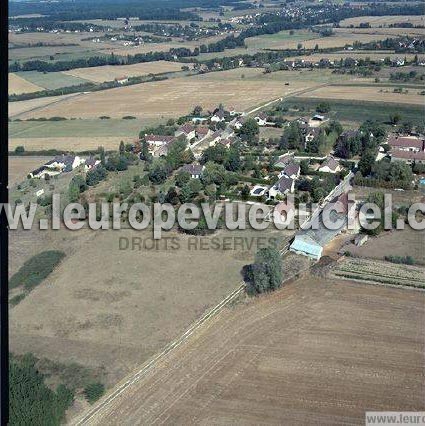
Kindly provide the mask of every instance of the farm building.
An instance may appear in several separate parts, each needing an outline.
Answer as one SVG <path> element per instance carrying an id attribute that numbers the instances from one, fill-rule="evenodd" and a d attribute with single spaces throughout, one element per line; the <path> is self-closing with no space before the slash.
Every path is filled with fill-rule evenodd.
<path id="1" fill-rule="evenodd" d="M 332 173 L 334 174 L 341 171 L 343 169 L 342 168 L 338 161 L 334 158 L 330 156 L 329 156 L 319 168 L 318 171 L 321 172 L 328 173 Z"/>
<path id="2" fill-rule="evenodd" d="M 312 226 L 301 230 L 297 233 L 293 242 L 290 247 L 290 251 L 303 255 L 315 260 L 319 260 L 322 254 L 323 248 L 338 235 L 347 228 L 348 218 L 348 199 L 347 194 L 343 194 L 335 198 L 329 203 L 337 208 L 339 202 L 342 209 L 342 211 L 336 211 L 332 209 L 329 214 L 328 220 L 331 225 L 325 226 L 322 211 L 313 222 Z"/>
<path id="3" fill-rule="evenodd" d="M 299 254 L 309 257 L 315 260 L 319 260 L 321 258 L 323 247 L 316 241 L 310 236 L 306 234 L 301 234 L 296 236 L 293 242 L 290 247 L 290 251 Z"/>

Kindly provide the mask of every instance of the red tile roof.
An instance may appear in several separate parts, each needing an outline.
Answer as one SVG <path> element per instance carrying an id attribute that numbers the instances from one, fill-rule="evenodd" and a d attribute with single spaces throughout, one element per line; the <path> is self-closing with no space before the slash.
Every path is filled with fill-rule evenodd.
<path id="1" fill-rule="evenodd" d="M 407 137 L 395 137 L 393 136 L 388 139 L 388 143 L 391 147 L 396 148 L 413 148 L 422 151 L 424 150 L 424 140 L 422 140 L 417 138 Z"/>
<path id="2" fill-rule="evenodd" d="M 425 152 L 423 151 L 415 152 L 411 151 L 397 150 L 392 150 L 391 152 L 391 156 L 395 159 L 401 159 L 416 160 L 420 160 L 424 161 L 425 159 Z"/>

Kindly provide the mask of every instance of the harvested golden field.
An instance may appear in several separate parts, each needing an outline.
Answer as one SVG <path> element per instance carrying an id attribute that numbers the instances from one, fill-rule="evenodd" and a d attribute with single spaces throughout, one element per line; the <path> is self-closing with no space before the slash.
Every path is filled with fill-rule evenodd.
<path id="1" fill-rule="evenodd" d="M 388 411 L 419 411 L 425 408 L 423 349 L 425 341 L 423 327 L 425 316 L 425 293 L 315 277 L 307 277 L 290 284 L 273 294 L 249 300 L 227 309 L 206 324 L 184 344 L 168 355 L 144 375 L 129 386 L 117 397 L 105 405 L 84 424 L 97 425 L 170 424 L 174 425 L 203 424 L 225 425 L 232 424 L 257 425 L 272 425 L 364 424 L 365 410 Z"/>
<path id="2" fill-rule="evenodd" d="M 188 77 L 146 83 L 85 94 L 71 99 L 35 110 L 23 115 L 25 118 L 61 116 L 66 117 L 95 118 L 103 115 L 120 118 L 127 115 L 131 115 L 143 118 L 163 118 L 174 117 L 190 112 L 195 105 L 200 105 L 205 109 L 211 109 L 222 103 L 243 110 L 256 106 L 264 102 L 284 96 L 319 85 L 318 82 L 328 79 L 320 75 L 315 82 L 315 73 L 305 74 L 305 78 L 299 79 L 297 73 L 274 73 L 266 75 L 259 69 L 232 70 Z M 283 82 L 290 82 L 290 86 L 285 86 Z"/>
<path id="3" fill-rule="evenodd" d="M 180 71 L 183 65 L 192 65 L 190 64 L 184 64 L 175 62 L 163 61 L 157 61 L 155 62 L 149 62 L 130 65 L 112 66 L 103 66 L 87 68 L 79 68 L 66 71 L 64 73 L 72 76 L 81 78 L 95 82 L 101 83 L 105 81 L 111 81 L 122 76 L 134 77 L 167 72 Z"/>
<path id="4" fill-rule="evenodd" d="M 98 44 L 99 49 L 105 54 L 109 54 L 122 55 L 120 56 L 132 55 L 151 52 L 164 52 L 168 51 L 173 48 L 191 48 L 191 42 L 184 43 L 169 41 L 171 42 L 155 43 L 148 43 L 138 46 L 121 46 L 116 43 L 112 45 L 110 42 L 108 46 L 104 44 Z"/>
<path id="5" fill-rule="evenodd" d="M 8 161 L 8 170 L 9 186 L 12 186 L 26 179 L 27 174 L 33 170 L 41 166 L 51 159 L 51 157 L 37 156 L 9 156 Z M 12 150 L 12 149 L 9 142 L 9 149 Z"/>
<path id="6" fill-rule="evenodd" d="M 84 40 L 93 37 L 101 37 L 104 33 L 96 33 L 96 34 L 88 32 L 72 33 L 54 33 L 32 32 L 26 33 L 10 33 L 8 39 L 10 43 L 20 45 L 42 43 L 47 43 L 51 45 L 50 50 L 51 53 L 58 51 L 60 52 L 61 44 L 67 45 L 68 44 L 76 44 L 82 47 L 86 47 L 95 50 L 105 45 L 104 43 L 96 44 L 89 40 Z"/>
<path id="7" fill-rule="evenodd" d="M 119 136 L 109 137 L 48 137 L 26 138 L 9 138 L 9 142 L 8 144 L 9 150 L 13 150 L 18 146 L 24 146 L 26 150 L 31 151 L 54 149 L 66 151 L 72 151 L 76 152 L 90 150 L 96 150 L 99 146 L 103 146 L 107 150 L 116 149 L 120 142 L 129 143 L 133 142 L 136 138 L 137 134 L 132 137 Z"/>
<path id="8" fill-rule="evenodd" d="M 395 16 L 365 16 L 345 19 L 339 22 L 341 27 L 348 27 L 351 25 L 357 26 L 363 22 L 368 22 L 372 27 L 387 26 L 391 24 L 406 22 L 412 23 L 415 26 L 421 25 L 425 25 L 425 17 L 418 15 L 408 15 L 404 16 L 397 15 Z M 400 29 L 403 31 L 404 29 Z"/>
<path id="9" fill-rule="evenodd" d="M 321 48 L 343 47 L 346 45 L 353 45 L 353 43 L 357 41 L 365 43 L 382 40 L 388 38 L 388 35 L 384 34 L 375 34 L 353 33 L 350 31 L 345 31 L 345 32 L 341 30 L 334 35 L 329 37 L 324 37 L 317 39 L 312 39 L 301 43 L 304 48 L 311 49 L 315 48 L 316 44 Z M 293 48 L 298 47 L 294 44 Z"/>
<path id="10" fill-rule="evenodd" d="M 358 100 L 380 102 L 400 103 L 404 104 L 425 105 L 425 97 L 419 94 L 420 89 L 408 89 L 408 93 L 394 93 L 394 87 L 377 87 L 356 85 L 334 85 L 310 91 L 309 93 L 301 96 L 304 98 L 331 99 L 352 100 Z"/>
<path id="11" fill-rule="evenodd" d="M 11 102 L 8 103 L 8 112 L 10 117 L 18 118 L 20 115 L 30 111 L 35 111 L 41 108 L 43 108 L 49 105 L 57 105 L 65 100 L 69 98 L 75 97 L 81 94 L 70 94 L 68 95 L 59 96 L 51 97 L 45 97 L 28 100 L 23 101 Z M 57 116 L 59 114 L 52 114 Z"/>
<path id="12" fill-rule="evenodd" d="M 306 31 L 295 32 L 292 36 L 286 30 L 276 34 L 253 37 L 246 39 L 246 43 L 249 48 L 264 49 L 296 49 L 300 43 L 303 48 L 311 49 L 315 48 L 316 44 L 321 48 L 343 47 L 346 45 L 352 45 L 355 41 L 368 42 L 377 41 L 388 38 L 388 35 L 380 33 L 377 30 L 375 34 L 371 29 L 368 33 L 355 33 L 350 30 L 344 29 L 337 29 L 335 35 L 328 37 L 321 37 L 320 34 Z"/>
<path id="13" fill-rule="evenodd" d="M 45 89 L 32 83 L 20 77 L 13 73 L 8 73 L 8 95 L 14 94 L 18 94 L 34 92 L 40 91 Z"/>

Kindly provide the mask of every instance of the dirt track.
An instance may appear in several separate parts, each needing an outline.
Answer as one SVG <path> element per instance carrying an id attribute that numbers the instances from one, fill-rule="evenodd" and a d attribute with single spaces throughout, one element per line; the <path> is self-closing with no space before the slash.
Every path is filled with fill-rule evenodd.
<path id="1" fill-rule="evenodd" d="M 86 424 L 296 424 L 351 424 L 364 423 L 364 410 L 421 410 L 425 409 L 423 379 L 423 357 L 425 306 L 425 293 L 386 288 L 347 282 L 325 281 L 315 277 L 292 283 L 277 293 L 230 308 L 213 320 L 186 344 L 172 354 L 155 370 L 129 388 Z"/>

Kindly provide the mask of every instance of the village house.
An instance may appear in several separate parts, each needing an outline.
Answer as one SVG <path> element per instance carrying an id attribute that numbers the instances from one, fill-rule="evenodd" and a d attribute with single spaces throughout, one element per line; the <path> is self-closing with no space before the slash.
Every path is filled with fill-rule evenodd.
<path id="1" fill-rule="evenodd" d="M 295 184 L 295 180 L 285 175 L 282 175 L 276 183 L 269 188 L 269 198 L 271 199 L 275 199 L 279 196 L 282 197 L 287 194 L 289 193 L 293 193 L 294 192 Z"/>
<path id="2" fill-rule="evenodd" d="M 304 142 L 304 146 L 306 149 L 309 143 L 310 143 L 321 134 L 321 129 L 317 127 L 306 126 L 305 130 Z"/>
<path id="3" fill-rule="evenodd" d="M 410 165 L 415 163 L 420 164 L 425 164 L 425 152 L 423 151 L 416 151 L 396 150 L 392 150 L 390 154 L 391 156 L 391 161 L 402 161 L 405 163 Z"/>
<path id="4" fill-rule="evenodd" d="M 404 66 L 405 62 L 404 59 L 400 58 L 394 58 L 396 59 L 391 59 L 391 66 L 396 67 Z"/>
<path id="5" fill-rule="evenodd" d="M 166 156 L 168 153 L 169 148 L 174 142 L 178 140 L 177 138 L 172 138 L 174 139 L 170 139 L 170 141 L 156 148 L 152 153 L 153 156 L 156 157 Z"/>
<path id="6" fill-rule="evenodd" d="M 217 110 L 213 115 L 210 120 L 212 122 L 216 123 L 225 121 L 225 115 L 223 110 Z"/>
<path id="7" fill-rule="evenodd" d="M 237 111 L 234 107 L 230 107 L 229 110 L 230 117 L 231 115 L 232 117 L 235 116 L 242 114 L 242 113 Z"/>
<path id="8" fill-rule="evenodd" d="M 240 129 L 246 120 L 246 117 L 242 116 L 239 116 L 235 121 L 233 125 L 233 126 L 236 130 L 240 130 Z"/>
<path id="9" fill-rule="evenodd" d="M 155 148 L 166 144 L 169 143 L 175 139 L 175 136 L 167 135 L 163 135 L 145 134 L 145 140 L 152 149 L 156 149 Z"/>
<path id="10" fill-rule="evenodd" d="M 330 156 L 326 158 L 326 159 L 318 169 L 319 172 L 330 173 L 334 174 L 340 172 L 342 169 L 342 167 L 336 159 L 331 156 Z"/>
<path id="11" fill-rule="evenodd" d="M 206 126 L 200 126 L 196 129 L 195 133 L 198 140 L 202 140 L 210 135 L 213 132 Z"/>
<path id="12" fill-rule="evenodd" d="M 85 160 L 84 159 L 74 155 L 66 155 L 62 154 L 62 155 L 57 156 L 52 160 L 45 164 L 49 168 L 55 169 L 59 169 L 63 172 L 69 172 L 83 164 L 84 164 Z"/>
<path id="13" fill-rule="evenodd" d="M 226 139 L 222 139 L 218 142 L 226 148 L 230 148 L 230 147 L 233 142 L 233 140 L 229 138 L 224 138 Z"/>
<path id="14" fill-rule="evenodd" d="M 319 114 L 315 114 L 308 122 L 309 126 L 313 127 L 317 127 L 330 120 L 329 119 L 323 115 Z"/>
<path id="15" fill-rule="evenodd" d="M 263 112 L 261 112 L 254 116 L 254 118 L 259 126 L 266 126 L 268 122 L 267 121 L 267 115 Z"/>
<path id="16" fill-rule="evenodd" d="M 123 84 L 125 84 L 129 82 L 128 77 L 124 76 L 119 77 L 115 78 L 115 82 L 122 85 Z"/>
<path id="17" fill-rule="evenodd" d="M 45 178 L 47 175 L 51 177 L 60 174 L 64 172 L 69 172 L 83 164 L 86 161 L 78 156 L 70 155 L 59 155 L 50 160 L 42 166 L 29 173 L 28 176 L 30 178 Z"/>
<path id="18" fill-rule="evenodd" d="M 221 139 L 223 134 L 223 130 L 217 130 L 211 135 L 209 143 L 209 146 L 213 146 L 218 143 Z"/>
<path id="19" fill-rule="evenodd" d="M 199 179 L 202 175 L 202 170 L 203 172 L 204 167 L 203 165 L 195 164 L 187 164 L 181 167 L 182 170 L 188 172 L 191 176 L 191 178 L 195 179 Z"/>
<path id="20" fill-rule="evenodd" d="M 350 129 L 349 130 L 343 131 L 338 138 L 338 142 L 340 141 L 345 142 L 350 141 L 348 140 L 354 139 L 359 136 L 359 132 L 358 130 Z"/>
<path id="21" fill-rule="evenodd" d="M 85 161 L 84 166 L 86 172 L 95 168 L 101 163 L 101 161 L 91 156 Z"/>
<path id="22" fill-rule="evenodd" d="M 285 168 L 293 158 L 293 154 L 289 153 L 287 153 L 278 157 L 278 158 L 274 164 L 273 166 L 276 168 Z"/>
<path id="23" fill-rule="evenodd" d="M 300 166 L 299 164 L 294 162 L 289 162 L 279 174 L 279 178 L 283 176 L 286 176 L 294 180 L 295 180 L 299 177 L 300 173 Z"/>
<path id="24" fill-rule="evenodd" d="M 399 137 L 396 135 L 390 135 L 387 142 L 391 149 L 399 150 L 403 151 L 418 152 L 425 150 L 425 140 L 415 136 Z"/>
<path id="25" fill-rule="evenodd" d="M 40 179 L 44 178 L 48 175 L 50 177 L 61 174 L 61 170 L 57 169 L 52 169 L 50 168 L 45 165 L 42 166 L 30 172 L 27 177 L 30 179 L 31 178 L 35 178 Z"/>
<path id="26" fill-rule="evenodd" d="M 196 129 L 193 125 L 192 123 L 185 123 L 176 130 L 175 135 L 176 137 L 183 136 L 184 136 L 187 141 L 189 141 L 196 137 Z"/>

